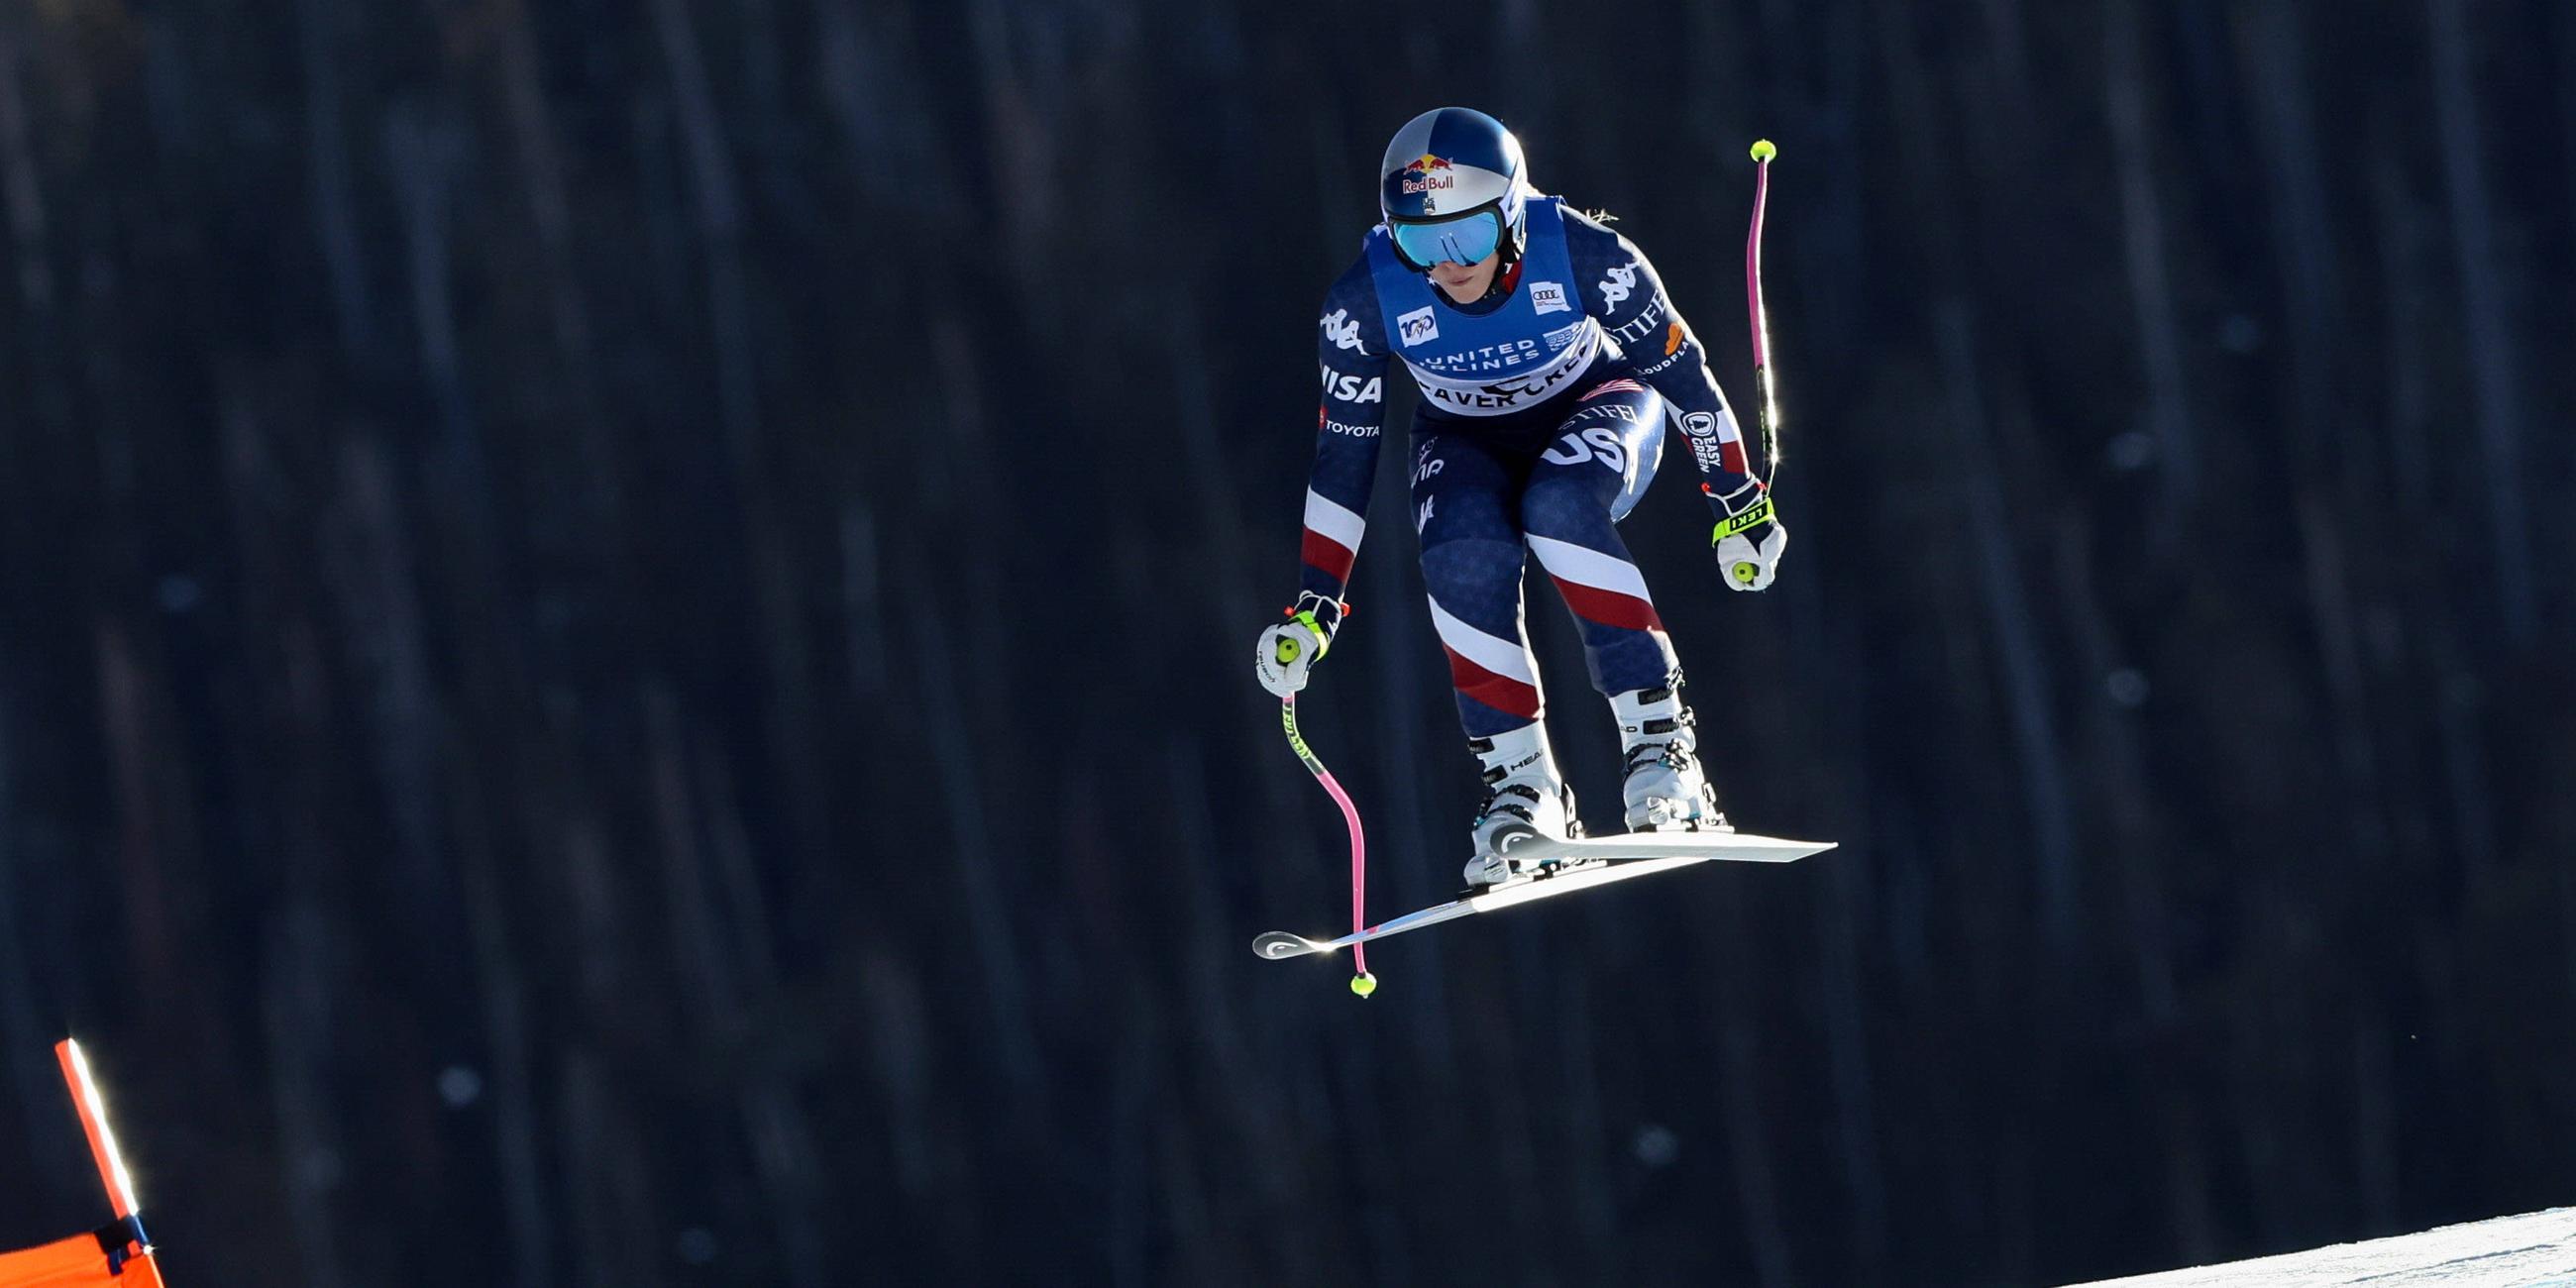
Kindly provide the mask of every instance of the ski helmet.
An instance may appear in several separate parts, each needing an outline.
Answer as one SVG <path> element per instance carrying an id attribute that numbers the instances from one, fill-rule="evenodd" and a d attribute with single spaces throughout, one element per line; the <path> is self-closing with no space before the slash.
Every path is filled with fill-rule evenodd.
<path id="1" fill-rule="evenodd" d="M 1517 260 L 1526 243 L 1525 196 L 1528 190 L 1521 144 L 1497 119 L 1471 108 L 1445 107 L 1419 115 L 1404 126 L 1390 142 L 1381 167 L 1381 210 L 1400 262 L 1420 272 L 1443 260 L 1470 265 L 1499 250 L 1505 268 Z"/>

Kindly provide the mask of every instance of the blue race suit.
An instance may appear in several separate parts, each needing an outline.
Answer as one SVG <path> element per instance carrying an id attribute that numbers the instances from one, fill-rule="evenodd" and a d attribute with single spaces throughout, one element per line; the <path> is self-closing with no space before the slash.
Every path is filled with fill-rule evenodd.
<path id="1" fill-rule="evenodd" d="M 1527 202 L 1527 244 L 1499 296 L 1462 307 L 1395 257 L 1384 226 L 1370 230 L 1359 258 L 1332 287 L 1319 326 L 1322 403 L 1305 513 L 1302 589 L 1337 607 L 1359 548 L 1383 427 L 1389 356 L 1401 357 L 1423 393 L 1412 429 L 1412 503 L 1432 617 L 1448 658 L 1463 725 L 1470 737 L 1492 737 L 1538 720 L 1544 704 L 1525 633 L 1521 589 L 1524 552 L 1534 553 L 1578 621 L 1594 686 L 1607 695 L 1669 684 L 1678 667 L 1643 580 L 1615 530 L 1659 465 L 1667 417 L 1683 431 L 1713 503 L 1754 487 L 1739 429 L 1696 338 L 1672 306 L 1650 264 L 1629 240 L 1549 196 Z"/>

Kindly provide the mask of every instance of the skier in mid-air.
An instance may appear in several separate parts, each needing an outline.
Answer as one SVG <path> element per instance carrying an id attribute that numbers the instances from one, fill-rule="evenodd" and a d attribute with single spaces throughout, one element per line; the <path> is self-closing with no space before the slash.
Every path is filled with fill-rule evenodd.
<path id="1" fill-rule="evenodd" d="M 1616 526 L 1642 495 L 1660 463 L 1667 414 L 1685 434 L 1718 519 L 1714 552 L 1730 588 L 1756 592 L 1769 585 L 1788 538 L 1702 349 L 1638 248 L 1600 222 L 1531 187 L 1519 141 L 1491 116 L 1451 106 L 1417 116 L 1392 139 L 1380 171 L 1381 222 L 1329 293 L 1320 322 L 1322 404 L 1304 517 L 1302 588 L 1287 620 L 1263 631 L 1256 650 L 1259 682 L 1283 699 L 1301 690 L 1339 625 L 1378 458 L 1389 355 L 1401 356 L 1422 394 L 1412 428 L 1412 507 L 1432 619 L 1447 656 L 1462 722 L 1487 787 L 1472 827 L 1471 887 L 1510 879 L 1509 843 L 1517 836 L 1579 837 L 1580 822 L 1545 735 L 1538 673 L 1523 630 L 1523 551 L 1535 554 L 1578 622 L 1594 687 L 1608 698 L 1623 738 L 1625 822 L 1631 831 L 1727 829 L 1696 756 L 1695 717 L 1682 700 L 1678 660 Z"/>

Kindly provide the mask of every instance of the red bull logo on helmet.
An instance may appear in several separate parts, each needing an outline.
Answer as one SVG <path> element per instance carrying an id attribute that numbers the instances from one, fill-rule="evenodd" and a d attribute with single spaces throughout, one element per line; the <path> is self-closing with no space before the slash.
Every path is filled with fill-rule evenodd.
<path id="1" fill-rule="evenodd" d="M 1405 194 L 1412 194 L 1453 189 L 1456 185 L 1455 175 L 1440 175 L 1433 172 L 1454 170 L 1453 161 L 1427 153 L 1412 160 L 1399 173 L 1406 176 L 1400 188 Z"/>

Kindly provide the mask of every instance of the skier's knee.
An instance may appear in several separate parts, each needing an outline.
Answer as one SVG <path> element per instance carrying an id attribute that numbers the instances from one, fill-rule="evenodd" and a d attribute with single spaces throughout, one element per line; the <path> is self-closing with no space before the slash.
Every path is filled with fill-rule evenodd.
<path id="1" fill-rule="evenodd" d="M 1461 537 L 1427 544 L 1422 548 L 1421 565 L 1427 588 L 1440 598 L 1445 592 L 1477 593 L 1517 584 L 1522 569 L 1522 550 L 1519 542 L 1484 538 Z"/>
<path id="2" fill-rule="evenodd" d="M 1521 513 L 1523 531 L 1540 536 L 1565 537 L 1588 533 L 1609 526 L 1607 509 L 1595 489 L 1579 478 L 1560 476 L 1550 479 L 1534 479 L 1523 495 Z"/>

